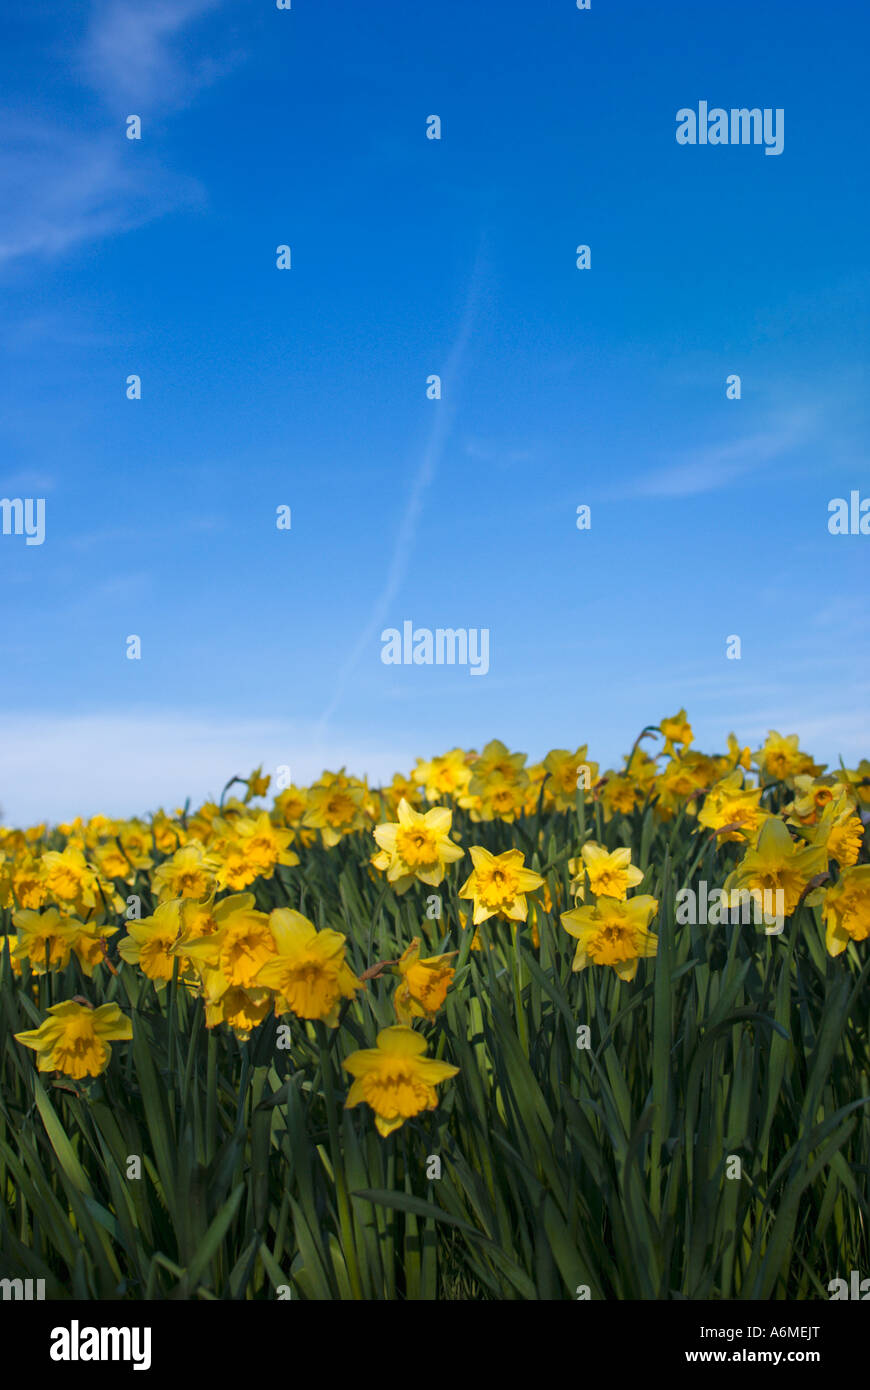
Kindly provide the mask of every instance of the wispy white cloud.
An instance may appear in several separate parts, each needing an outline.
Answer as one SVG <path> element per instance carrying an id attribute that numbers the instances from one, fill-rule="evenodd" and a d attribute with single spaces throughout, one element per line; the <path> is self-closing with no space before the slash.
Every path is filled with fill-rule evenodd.
<path id="1" fill-rule="evenodd" d="M 727 487 L 760 466 L 789 453 L 792 449 L 810 442 L 818 434 L 819 410 L 811 407 L 799 407 L 775 416 L 768 427 L 727 443 L 706 445 L 685 454 L 675 462 L 628 483 L 627 494 L 636 496 L 681 497 L 701 494 Z"/>
<path id="2" fill-rule="evenodd" d="M 180 204 L 200 202 L 204 196 L 197 181 L 164 171 L 151 160 L 132 160 L 121 129 L 112 133 L 79 133 L 47 123 L 3 121 L 0 134 L 0 265 L 32 255 L 56 256 L 81 243 L 132 229 Z"/>
<path id="3" fill-rule="evenodd" d="M 235 54 L 216 60 L 204 52 L 191 57 L 177 42 L 190 25 L 221 5 L 222 0 L 103 0 L 92 7 L 90 24 L 80 49 L 69 58 L 71 70 L 80 72 L 102 103 L 115 109 L 111 130 L 102 116 L 98 127 L 84 119 L 75 127 L 51 114 L 7 114 L 0 123 L 0 267 L 30 256 L 54 257 L 81 243 L 132 230 L 176 207 L 204 202 L 204 191 L 196 179 L 163 168 L 144 143 L 126 141 L 124 119 L 128 114 L 139 114 L 145 125 L 162 112 L 185 105 L 204 87 L 234 66 Z"/>
<path id="4" fill-rule="evenodd" d="M 135 522 L 125 525 L 99 528 L 69 537 L 67 543 L 72 551 L 87 551 L 117 547 L 138 549 L 152 541 L 164 542 L 172 538 L 184 539 L 198 533 L 213 533 L 226 530 L 229 522 L 224 518 L 208 514 L 190 516 L 180 515 L 174 522 L 166 522 L 160 516 L 137 518 Z"/>
<path id="5" fill-rule="evenodd" d="M 55 486 L 55 479 L 50 475 L 37 470 L 25 469 L 5 474 L 0 471 L 0 496 L 10 497 L 17 496 L 27 496 L 31 497 L 42 496 L 52 491 Z"/>
<path id="6" fill-rule="evenodd" d="M 866 632 L 870 626 L 870 617 L 865 594 L 844 592 L 814 611 L 807 614 L 807 622 L 824 633 L 830 643 L 845 643 Z"/>
<path id="7" fill-rule="evenodd" d="M 0 325 L 0 349 L 9 354 L 24 355 L 32 351 L 43 352 L 45 342 L 49 341 L 56 346 L 75 348 L 102 348 L 110 346 L 117 348 L 125 339 L 119 332 L 95 331 L 91 328 L 83 328 L 80 323 L 69 322 L 59 310 L 41 310 L 35 313 L 25 313 Z"/>
<path id="8" fill-rule="evenodd" d="M 535 457 L 535 450 L 528 448 L 519 449 L 490 440 L 473 437 L 465 440 L 464 449 L 466 455 L 476 461 L 500 464 L 531 463 Z"/>
<path id="9" fill-rule="evenodd" d="M 219 7 L 221 0 L 105 0 L 93 6 L 92 18 L 78 61 L 82 74 L 109 104 L 122 103 L 129 112 L 145 116 L 131 102 L 161 109 L 185 104 L 203 87 L 228 71 L 233 59 L 219 61 L 203 52 L 193 59 L 180 53 L 176 40 L 197 21 Z"/>
<path id="10" fill-rule="evenodd" d="M 313 721 L 234 717 L 173 708 L 162 712 L 131 710 L 84 714 L 0 712 L 0 747 L 4 748 L 0 783 L 0 822 L 14 826 L 63 821 L 99 813 L 120 817 L 141 814 L 217 798 L 230 776 L 245 776 L 259 764 L 274 778 L 282 765 L 300 785 L 310 784 L 325 770 L 343 767 L 378 784 L 389 781 L 396 770 L 407 773 L 420 757 L 451 744 L 422 727 L 396 735 L 389 719 L 377 730 L 363 735 L 336 728 L 327 732 Z M 838 753 L 852 766 L 870 750 L 866 688 L 845 691 L 827 705 L 823 695 L 783 694 L 755 700 L 693 700 L 689 710 L 698 748 L 724 750 L 726 733 L 731 730 L 757 748 L 773 726 L 783 734 L 799 733 L 802 745 L 819 760 L 835 767 Z M 633 739 L 606 728 L 606 715 L 612 711 L 613 696 L 599 691 L 586 713 L 593 754 L 605 766 L 615 766 Z M 539 728 L 534 740 L 517 740 L 534 762 L 548 750 L 580 738 L 565 727 L 558 731 Z M 626 730 L 640 729 L 649 719 L 648 691 L 643 692 L 643 708 L 622 710 Z M 662 709 L 677 707 L 673 697 L 662 702 Z"/>
<path id="11" fill-rule="evenodd" d="M 193 804 L 216 797 L 232 775 L 245 776 L 260 763 L 274 777 L 279 766 L 288 766 L 294 779 L 305 784 L 317 779 L 325 767 L 334 770 L 344 765 L 354 774 L 389 781 L 395 771 L 413 767 L 417 750 L 406 749 L 336 732 L 325 738 L 310 724 L 272 719 L 230 718 L 173 710 L 162 713 L 130 711 L 79 715 L 0 713 L 0 745 L 3 749 L 0 801 L 3 824 L 14 825 L 60 821 L 101 812 L 114 816 L 141 814 L 161 806 L 172 810 L 190 797 Z"/>
<path id="12" fill-rule="evenodd" d="M 760 746 L 772 727 L 786 736 L 798 732 L 802 747 L 815 758 L 831 767 L 836 767 L 840 756 L 850 765 L 868 756 L 870 748 L 870 730 L 866 719 L 855 713 L 854 707 L 818 709 L 818 701 L 808 701 L 804 706 L 794 699 L 790 702 L 784 700 L 777 706 L 772 706 L 766 710 L 750 710 L 739 713 L 739 734 L 754 746 Z M 868 696 L 865 688 L 863 700 Z"/>

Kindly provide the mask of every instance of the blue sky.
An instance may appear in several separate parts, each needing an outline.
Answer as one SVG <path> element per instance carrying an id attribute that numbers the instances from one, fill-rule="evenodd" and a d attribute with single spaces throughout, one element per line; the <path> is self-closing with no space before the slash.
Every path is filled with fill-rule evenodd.
<path id="1" fill-rule="evenodd" d="M 870 487 L 867 466 L 866 13 L 852 3 L 681 4 L 468 0 L 422 5 L 297 0 L 284 12 L 267 0 L 97 0 L 76 5 L 6 1 L 0 129 L 0 497 L 46 498 L 45 544 L 0 535 L 0 800 L 7 822 L 142 810 L 216 792 L 232 773 L 287 763 L 302 782 L 329 765 L 381 777 L 449 747 L 500 738 L 533 756 L 584 741 L 605 765 L 621 758 L 642 726 L 686 706 L 701 746 L 720 750 L 730 729 L 754 745 L 770 727 L 797 733 L 822 761 L 868 754 L 868 537 L 828 534 L 828 500 Z M 784 149 L 677 145 L 676 112 L 701 102 L 785 110 Z M 419 627 L 489 628 L 490 670 L 382 664 L 380 632 L 410 619 Z M 141 116 L 142 140 L 125 139 L 127 115 Z M 126 660 L 126 636 L 141 636 L 142 660 Z M 429 374 L 442 375 L 442 400 L 425 398 Z M 125 399 L 130 373 L 142 376 L 142 400 Z M 728 374 L 741 375 L 742 399 L 726 400 Z M 276 269 L 278 245 L 292 246 L 292 270 Z M 278 505 L 292 507 L 292 530 L 276 530 Z M 592 269 L 575 268 L 579 243 L 592 247 Z M 592 507 L 591 530 L 576 530 L 579 503 Z M 426 139 L 428 115 L 441 116 L 442 140 Z M 730 634 L 742 638 L 742 660 L 725 659 Z"/>

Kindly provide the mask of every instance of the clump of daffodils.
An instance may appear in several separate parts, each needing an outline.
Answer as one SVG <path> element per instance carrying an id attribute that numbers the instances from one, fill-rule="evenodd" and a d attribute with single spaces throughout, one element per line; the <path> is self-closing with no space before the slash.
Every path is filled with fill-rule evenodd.
<path id="1" fill-rule="evenodd" d="M 552 749 L 537 763 L 494 738 L 480 750 L 453 748 L 394 775 L 384 787 L 328 769 L 309 786 L 279 784 L 267 805 L 273 778 L 261 767 L 228 783 L 219 802 L 123 820 L 97 815 L 54 827 L 0 828 L 0 970 L 33 999 L 63 998 L 70 980 L 84 974 L 96 999 L 119 974 L 156 995 L 163 1011 L 179 989 L 201 1009 L 206 1029 L 228 1029 L 243 1042 L 270 1018 L 290 1020 L 294 1038 L 311 1047 L 325 1025 L 333 1042 L 350 1030 L 357 1042 L 394 1015 L 373 1046 L 356 1050 L 343 1063 L 351 1078 L 347 1106 L 368 1105 L 383 1136 L 438 1104 L 438 1087 L 456 1075 L 457 1068 L 429 1054 L 449 1045 L 449 1030 L 463 1017 L 472 971 L 458 968 L 466 947 L 501 952 L 505 944 L 484 923 L 527 924 L 531 951 L 563 931 L 574 939 L 572 971 L 604 966 L 627 984 L 657 952 L 658 899 L 642 889 L 662 873 L 657 845 L 678 831 L 712 863 L 726 897 L 774 897 L 798 929 L 822 930 L 829 956 L 855 955 L 870 936 L 870 884 L 866 824 L 870 807 L 870 761 L 828 772 L 800 747 L 799 736 L 771 730 L 756 751 L 730 733 L 724 753 L 699 751 L 686 711 L 682 709 L 645 729 L 618 765 L 602 771 L 585 742 Z M 79 1081 L 102 1074 L 111 1063 L 111 1044 L 132 1038 L 131 1020 L 113 1003 L 92 1007 L 78 996 L 46 1009 L 40 1026 L 13 1035 L 36 1055 L 38 1068 Z M 323 902 L 324 863 L 339 864 L 341 904 Z M 425 950 L 406 924 L 424 920 L 427 933 L 438 919 L 439 942 Z M 452 949 L 467 925 L 473 930 L 461 953 Z M 373 961 L 375 942 L 394 959 Z M 646 842 L 642 865 L 633 861 L 633 848 Z"/>

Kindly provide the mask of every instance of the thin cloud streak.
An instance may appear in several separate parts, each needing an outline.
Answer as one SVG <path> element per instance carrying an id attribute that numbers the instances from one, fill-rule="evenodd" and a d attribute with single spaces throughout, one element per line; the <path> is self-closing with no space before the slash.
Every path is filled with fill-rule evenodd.
<path id="1" fill-rule="evenodd" d="M 351 676 L 363 653 L 379 631 L 399 590 L 408 568 L 426 491 L 434 478 L 450 432 L 455 414 L 459 379 L 476 313 L 480 286 L 482 250 L 479 246 L 458 334 L 449 354 L 442 378 L 447 385 L 447 401 L 441 400 L 434 407 L 436 415 L 395 539 L 391 561 L 384 586 L 360 635 L 339 673 L 334 692 L 318 723 L 318 730 L 322 732 L 339 705 Z"/>
<path id="2" fill-rule="evenodd" d="M 709 445 L 691 453 L 683 461 L 649 473 L 629 486 L 629 495 L 651 497 L 686 497 L 725 488 L 759 466 L 786 454 L 798 445 L 808 443 L 814 435 L 819 412 L 808 409 L 798 409 L 779 419 L 769 428 L 727 444 Z"/>

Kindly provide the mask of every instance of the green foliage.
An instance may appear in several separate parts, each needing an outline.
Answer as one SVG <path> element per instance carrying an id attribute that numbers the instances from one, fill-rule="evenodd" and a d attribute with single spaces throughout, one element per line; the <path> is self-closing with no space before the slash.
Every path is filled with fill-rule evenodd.
<path id="1" fill-rule="evenodd" d="M 585 816 L 540 813 L 513 826 L 453 818 L 458 839 L 500 851 L 516 843 L 546 880 L 554 911 L 535 905 L 538 947 L 529 928 L 486 923 L 480 950 L 471 951 L 456 893 L 468 863 L 448 872 L 442 922 L 427 921 L 422 884 L 398 899 L 368 864 L 372 842 L 364 835 L 304 851 L 301 865 L 255 885 L 259 907 L 292 906 L 349 936 L 348 964 L 358 973 L 423 935 L 430 954 L 458 949 L 456 977 L 437 1022 L 425 1028 L 430 1052 L 460 1067 L 457 1078 L 439 1087 L 440 1106 L 382 1140 L 367 1106 L 344 1110 L 349 1079 L 339 1063 L 392 1021 L 392 977 L 383 974 L 345 1010 L 337 1031 L 291 1019 L 291 1048 L 277 1047 L 277 1021 L 268 1018 L 247 1042 L 204 1026 L 203 1004 L 180 983 L 160 993 L 112 950 L 117 976 L 101 965 L 87 981 L 76 963 L 50 976 L 13 978 L 8 953 L 0 960 L 0 1273 L 45 1278 L 47 1298 L 273 1299 L 284 1285 L 295 1299 L 572 1299 L 585 1284 L 594 1299 L 799 1299 L 827 1297 L 827 1282 L 845 1269 L 870 1269 L 870 1067 L 866 1005 L 870 967 L 854 944 L 836 960 L 827 956 L 816 909 L 801 906 L 778 937 L 750 925 L 682 926 L 675 921 L 675 892 L 699 875 L 720 884 L 735 860 L 734 846 L 715 849 L 685 822 L 661 826 L 643 809 L 595 831 L 606 845 L 629 844 L 659 905 L 657 958 L 643 961 L 631 985 L 601 966 L 571 973 L 574 948 L 557 915 L 569 907 L 567 861 L 585 834 Z M 37 1025 L 48 1003 L 78 994 L 118 1005 L 133 1018 L 134 1042 L 115 1045 L 108 1073 L 84 1085 L 43 1077 L 12 1034 Z M 427 1157 L 441 1157 L 441 1178 L 427 1179 Z M 577 1028 L 590 1026 L 591 1047 L 578 1048 Z M 141 1157 L 141 1178 L 127 1177 L 130 1157 Z"/>

